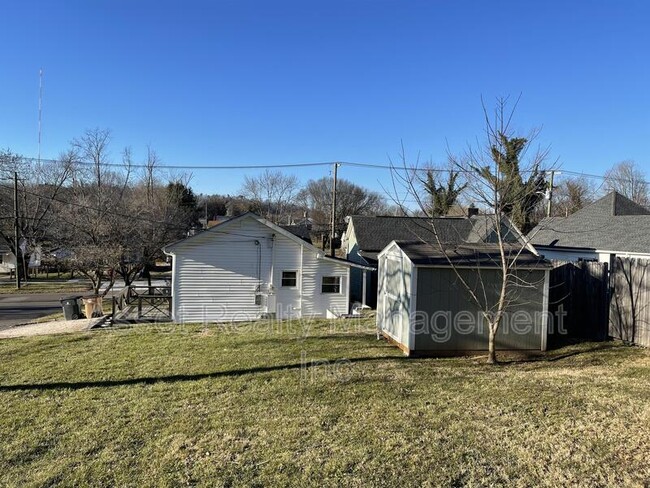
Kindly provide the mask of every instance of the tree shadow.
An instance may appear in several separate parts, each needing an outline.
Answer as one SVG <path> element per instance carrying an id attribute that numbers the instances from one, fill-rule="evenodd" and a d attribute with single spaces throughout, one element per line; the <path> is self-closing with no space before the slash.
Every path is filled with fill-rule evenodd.
<path id="1" fill-rule="evenodd" d="M 608 350 L 623 347 L 620 343 L 608 342 L 604 342 L 595 344 L 586 349 L 580 349 L 558 354 L 547 353 L 537 356 L 518 359 L 505 360 L 499 361 L 499 364 L 504 365 L 511 365 L 531 363 L 550 363 L 573 357 L 579 356 L 595 352 Z"/>
<path id="2" fill-rule="evenodd" d="M 157 376 L 95 381 L 65 382 L 59 382 L 28 384 L 0 385 L 0 392 L 25 391 L 42 391 L 64 389 L 77 390 L 86 388 L 113 387 L 139 385 L 149 385 L 161 383 L 173 383 L 215 378 L 236 377 L 253 374 L 306 369 L 321 366 L 328 363 L 334 364 L 338 362 L 346 364 L 380 361 L 407 361 L 408 357 L 363 357 L 359 358 L 317 358 L 309 359 L 303 362 L 273 366 L 269 366 L 204 373 Z"/>

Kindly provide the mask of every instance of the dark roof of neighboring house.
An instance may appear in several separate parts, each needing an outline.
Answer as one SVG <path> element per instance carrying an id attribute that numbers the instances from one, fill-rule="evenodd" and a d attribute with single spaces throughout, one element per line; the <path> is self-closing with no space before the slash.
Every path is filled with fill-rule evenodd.
<path id="1" fill-rule="evenodd" d="M 434 266 L 450 266 L 450 261 L 454 266 L 489 267 L 501 267 L 501 257 L 498 243 L 455 244 L 444 246 L 442 250 L 439 245 L 417 241 L 397 241 L 396 243 L 415 265 Z M 517 268 L 547 268 L 551 266 L 549 262 L 518 245 L 510 244 L 505 244 L 504 247 L 510 262 L 516 261 Z"/>
<path id="2" fill-rule="evenodd" d="M 308 225 L 302 224 L 295 224 L 293 225 L 280 225 L 283 229 L 311 244 L 312 244 L 311 233 L 311 229 Z"/>
<path id="3" fill-rule="evenodd" d="M 494 215 L 477 215 L 470 217 L 441 217 L 432 219 L 427 217 L 362 216 L 352 216 L 351 220 L 360 252 L 365 257 L 376 259 L 376 255 L 394 240 L 399 241 L 414 241 L 437 242 L 436 232 L 441 243 L 449 244 L 472 243 L 490 241 L 490 234 L 494 227 Z M 519 234 L 514 231 L 514 227 L 505 219 L 504 224 L 511 232 L 512 241 L 519 239 Z"/>
<path id="4" fill-rule="evenodd" d="M 582 248 L 624 252 L 650 253 L 650 210 L 636 203 L 616 192 L 612 192 L 602 198 L 567 217 L 553 217 L 543 219 L 538 226 L 530 232 L 529 237 L 534 245 L 563 248 Z"/>

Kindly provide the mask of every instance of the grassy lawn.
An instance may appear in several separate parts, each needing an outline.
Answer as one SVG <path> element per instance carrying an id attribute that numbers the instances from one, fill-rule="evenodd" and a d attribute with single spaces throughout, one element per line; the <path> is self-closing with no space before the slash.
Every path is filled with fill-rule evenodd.
<path id="1" fill-rule="evenodd" d="M 294 486 L 443 485 L 448 486 L 529 485 L 642 486 L 650 480 L 650 351 L 611 344 L 584 344 L 554 351 L 542 360 L 487 366 L 478 359 L 405 359 L 397 349 L 374 338 L 371 321 L 245 324 L 238 327 L 164 325 L 0 341 L 0 486 L 94 485 L 99 486 L 248 486 L 289 485 Z"/>
<path id="2" fill-rule="evenodd" d="M 20 290 L 16 289 L 14 284 L 10 282 L 4 282 L 0 283 L 0 294 L 28 294 L 57 293 L 67 294 L 74 293 L 86 293 L 91 289 L 91 285 L 86 281 L 82 280 L 77 282 L 70 282 L 58 280 L 39 281 L 22 283 Z"/>

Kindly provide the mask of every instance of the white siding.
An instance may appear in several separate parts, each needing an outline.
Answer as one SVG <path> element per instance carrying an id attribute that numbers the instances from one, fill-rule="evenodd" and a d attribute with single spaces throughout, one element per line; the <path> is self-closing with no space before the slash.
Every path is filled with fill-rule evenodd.
<path id="1" fill-rule="evenodd" d="M 9 272 L 15 269 L 15 258 L 13 253 L 2 253 L 0 256 L 1 257 L 0 262 L 0 271 L 5 272 Z"/>
<path id="2" fill-rule="evenodd" d="M 301 317 L 317 316 L 340 315 L 348 312 L 348 266 L 317 258 L 317 249 L 307 244 L 303 245 L 279 233 L 250 216 L 203 233 L 177 245 L 171 252 L 174 256 L 172 292 L 173 296 L 173 317 L 176 322 L 239 321 L 258 319 L 264 313 L 278 313 L 279 317 Z M 322 294 L 320 285 L 322 276 L 341 276 L 341 294 Z M 282 271 L 297 270 L 298 283 L 295 288 L 281 288 Z M 256 304 L 256 291 L 259 287 L 264 293 L 261 305 Z"/>
<path id="3" fill-rule="evenodd" d="M 327 261 L 317 258 L 317 253 L 305 249 L 303 256 L 303 293 L 304 299 L 302 311 L 304 317 L 329 317 L 348 313 L 349 303 L 348 287 L 349 283 L 349 267 L 332 261 Z M 322 278 L 326 276 L 338 276 L 342 279 L 340 293 L 322 293 L 321 288 Z"/>
<path id="4" fill-rule="evenodd" d="M 598 254 L 593 251 L 586 250 L 552 249 L 548 249 L 540 246 L 536 246 L 536 249 L 540 255 L 549 260 L 574 261 L 578 261 L 579 259 L 590 260 L 598 259 Z"/>

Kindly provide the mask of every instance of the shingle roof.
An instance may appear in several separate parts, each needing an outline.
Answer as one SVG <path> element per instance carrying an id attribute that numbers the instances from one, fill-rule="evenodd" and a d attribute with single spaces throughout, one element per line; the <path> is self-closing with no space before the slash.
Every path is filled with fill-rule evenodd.
<path id="1" fill-rule="evenodd" d="M 487 215 L 479 215 L 470 217 L 442 217 L 433 219 L 424 217 L 358 216 L 351 217 L 358 246 L 364 255 L 378 253 L 394 240 L 399 241 L 416 241 L 437 242 L 435 232 L 443 244 L 475 243 L 490 240 L 489 236 L 493 228 L 493 216 Z M 512 240 L 516 240 L 519 236 L 512 230 L 510 234 Z M 504 221 L 507 227 L 512 229 L 509 223 Z"/>
<path id="2" fill-rule="evenodd" d="M 443 251 L 439 246 L 419 241 L 397 241 L 396 243 L 415 265 L 436 266 L 449 266 L 451 262 L 454 266 L 491 267 L 501 267 L 501 261 L 499 245 L 492 243 L 456 244 L 445 246 Z M 506 253 L 510 262 L 516 261 L 516 266 L 522 268 L 546 268 L 551 266 L 549 262 L 527 250 L 522 250 L 521 246 L 505 244 Z"/>
<path id="3" fill-rule="evenodd" d="M 311 244 L 312 244 L 311 233 L 311 229 L 307 225 L 301 224 L 294 224 L 290 225 L 281 225 L 279 226 L 296 236 Z"/>
<path id="4" fill-rule="evenodd" d="M 567 217 L 555 217 L 543 219 L 538 226 L 530 232 L 529 237 L 534 245 L 584 248 L 624 252 L 650 253 L 650 211 L 616 192 L 612 192 L 599 200 Z"/>

